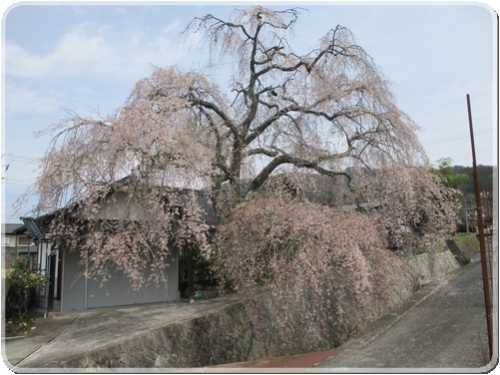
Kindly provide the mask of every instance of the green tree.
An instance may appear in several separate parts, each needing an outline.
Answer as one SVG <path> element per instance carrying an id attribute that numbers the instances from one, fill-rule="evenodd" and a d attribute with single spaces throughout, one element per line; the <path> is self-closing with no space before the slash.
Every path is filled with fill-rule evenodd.
<path id="1" fill-rule="evenodd" d="M 493 166 L 484 165 L 478 164 L 477 169 L 478 177 L 481 191 L 493 192 L 493 181 L 494 173 Z M 454 165 L 453 169 L 455 173 L 464 174 L 468 175 L 468 180 L 464 181 L 463 185 L 460 188 L 461 192 L 466 196 L 469 194 L 475 195 L 475 191 L 473 177 L 473 170 L 471 166 L 460 166 Z"/>
<path id="2" fill-rule="evenodd" d="M 469 176 L 465 173 L 456 173 L 452 164 L 452 158 L 442 158 L 437 161 L 438 165 L 437 168 L 433 168 L 433 172 L 440 177 L 443 183 L 449 187 L 455 189 L 460 190 L 465 181 L 469 180 Z"/>
<path id="3" fill-rule="evenodd" d="M 19 257 L 12 263 L 12 268 L 7 270 L 6 280 L 8 284 L 8 291 L 6 299 L 7 315 L 12 315 L 16 314 L 21 320 L 28 310 L 31 293 L 35 288 L 41 288 L 45 286 L 48 280 L 48 276 L 42 276 L 39 269 L 34 265 L 32 265 L 30 259 L 27 257 Z"/>

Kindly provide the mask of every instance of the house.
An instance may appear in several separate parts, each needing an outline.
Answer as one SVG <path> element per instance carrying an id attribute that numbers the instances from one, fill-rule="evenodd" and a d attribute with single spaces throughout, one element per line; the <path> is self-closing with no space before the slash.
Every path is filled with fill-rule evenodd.
<path id="1" fill-rule="evenodd" d="M 179 282 L 179 249 L 175 250 L 168 261 L 169 267 L 162 271 L 167 275 L 168 285 L 151 283 L 138 290 L 134 290 L 128 278 L 119 270 L 110 270 L 110 278 L 105 284 L 98 279 L 83 276 L 88 272 L 88 259 L 82 259 L 81 252 L 65 245 L 63 239 L 53 238 L 48 238 L 48 228 L 58 213 L 63 210 L 35 218 L 27 217 L 20 218 L 25 222 L 23 228 L 36 243 L 37 258 L 41 271 L 50 276 L 50 283 L 44 290 L 40 290 L 37 296 L 37 303 L 47 311 L 64 312 L 83 310 L 94 308 L 177 301 L 180 299 Z M 99 219 L 112 221 L 123 220 L 126 211 L 129 215 L 131 210 L 126 209 L 126 194 L 116 190 L 113 199 L 106 198 L 101 204 L 101 211 Z M 196 192 L 197 202 L 204 208 L 207 215 L 204 220 L 209 221 L 213 211 L 201 192 Z M 137 208 L 134 220 L 141 220 L 141 209 Z M 171 194 L 178 196 L 184 194 L 179 189 Z M 129 221 L 131 216 L 126 216 Z"/>
<path id="2" fill-rule="evenodd" d="M 24 234 L 23 224 L 19 223 L 6 223 L 2 225 L 2 254 L 6 263 L 7 268 L 15 258 L 21 255 L 25 255 L 30 257 L 33 264 L 36 262 L 37 256 L 36 247 L 33 241 Z"/>

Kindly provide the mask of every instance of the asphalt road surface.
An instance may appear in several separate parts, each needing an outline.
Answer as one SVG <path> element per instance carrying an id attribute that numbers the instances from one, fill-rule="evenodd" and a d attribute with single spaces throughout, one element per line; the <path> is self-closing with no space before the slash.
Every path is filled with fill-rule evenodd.
<path id="1" fill-rule="evenodd" d="M 396 322 L 372 341 L 356 347 L 345 346 L 343 352 L 316 365 L 317 370 L 333 369 L 333 371 L 359 371 L 363 368 L 373 370 L 384 371 L 390 368 L 421 369 L 438 369 L 442 371 L 448 368 L 454 372 L 459 369 L 468 369 L 468 372 L 477 371 L 481 368 L 486 371 L 496 366 L 499 356 L 494 353 L 494 360 L 489 362 L 484 301 L 480 261 L 463 268 L 459 274 L 437 288 L 425 298 L 410 309 Z"/>

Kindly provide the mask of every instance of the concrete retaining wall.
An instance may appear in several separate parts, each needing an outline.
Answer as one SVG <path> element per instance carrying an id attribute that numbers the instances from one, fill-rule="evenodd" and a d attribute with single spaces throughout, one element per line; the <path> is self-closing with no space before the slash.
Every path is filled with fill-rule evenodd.
<path id="1" fill-rule="evenodd" d="M 446 241 L 447 246 L 454 255 L 457 260 L 462 266 L 468 264 L 472 256 L 479 251 L 479 242 L 475 234 L 470 235 L 457 236 L 452 241 L 451 239 Z"/>
<path id="2" fill-rule="evenodd" d="M 453 254 L 448 249 L 442 252 L 431 254 L 426 253 L 407 260 L 407 264 L 414 273 L 419 285 L 423 285 L 438 278 L 443 275 L 456 269 L 461 266 Z"/>
<path id="3" fill-rule="evenodd" d="M 114 368 L 118 367 L 133 368 L 175 368 L 198 367 L 252 360 L 277 355 L 266 351 L 257 339 L 245 309 L 241 302 L 236 302 L 231 305 L 209 313 L 203 314 L 137 334 L 124 340 L 120 340 L 75 356 L 58 361 L 56 367 L 77 368 Z M 421 256 L 408 260 L 407 264 L 422 285 L 460 266 L 449 250 L 437 254 Z M 328 338 L 318 336 L 318 341 L 330 341 L 332 347 L 336 345 Z M 54 363 L 46 363 L 45 367 L 54 367 Z"/>
<path id="4" fill-rule="evenodd" d="M 141 368 L 178 368 L 195 367 L 243 361 L 253 358 L 253 334 L 241 304 L 237 303 L 219 311 L 195 317 L 188 320 L 178 322 L 130 337 L 125 341 L 110 344 L 106 346 L 59 362 L 57 367 L 85 368 L 108 368 L 112 367 Z"/>

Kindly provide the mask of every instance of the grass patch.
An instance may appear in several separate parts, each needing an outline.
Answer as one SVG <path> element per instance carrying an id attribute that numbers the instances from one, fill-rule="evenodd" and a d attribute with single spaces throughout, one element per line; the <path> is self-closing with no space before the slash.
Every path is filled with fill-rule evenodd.
<path id="1" fill-rule="evenodd" d="M 469 240 L 473 240 L 476 238 L 476 234 L 474 233 L 457 233 L 450 238 L 456 242 L 459 242 Z"/>
<path id="2" fill-rule="evenodd" d="M 465 233 L 461 233 L 456 235 L 450 238 L 458 244 L 459 243 L 465 242 L 468 246 L 470 248 L 476 252 L 480 251 L 479 250 L 479 243 L 477 237 L 475 233 L 468 233 L 470 234 Z"/>
<path id="3" fill-rule="evenodd" d="M 410 260 L 420 258 L 427 257 L 428 255 L 429 254 L 425 252 L 425 253 L 418 254 L 416 255 L 412 255 L 406 258 L 408 260 Z"/>

